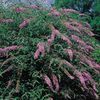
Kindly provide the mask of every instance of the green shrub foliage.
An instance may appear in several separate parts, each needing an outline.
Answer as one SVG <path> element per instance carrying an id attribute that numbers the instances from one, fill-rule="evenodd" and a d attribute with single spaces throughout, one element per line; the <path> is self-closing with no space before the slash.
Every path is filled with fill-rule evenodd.
<path id="1" fill-rule="evenodd" d="M 94 100 L 99 99 L 100 91 L 100 67 L 98 57 L 100 57 L 99 49 L 99 45 L 95 39 L 93 38 L 94 34 L 92 31 L 91 27 L 88 23 L 83 20 L 86 18 L 86 15 L 78 12 L 78 11 L 71 9 L 60 9 L 57 11 L 54 7 L 49 11 L 46 9 L 34 5 L 26 7 L 27 6 L 20 7 L 18 6 L 7 9 L 1 7 L 0 10 L 0 99 L 3 100 L 42 100 Z"/>

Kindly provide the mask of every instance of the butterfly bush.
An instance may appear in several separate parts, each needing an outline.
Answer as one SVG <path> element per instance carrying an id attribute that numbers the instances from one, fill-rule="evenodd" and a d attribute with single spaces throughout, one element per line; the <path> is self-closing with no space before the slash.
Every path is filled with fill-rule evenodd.
<path id="1" fill-rule="evenodd" d="M 93 100 L 99 100 L 98 90 L 97 86 L 99 86 L 95 78 L 94 77 L 99 75 L 100 73 L 100 64 L 96 62 L 92 57 L 91 55 L 94 50 L 98 47 L 91 42 L 90 39 L 92 39 L 94 35 L 92 31 L 91 27 L 87 22 L 79 21 L 71 16 L 70 17 L 70 13 L 77 14 L 79 18 L 80 17 L 79 15 L 83 16 L 81 13 L 75 10 L 71 9 L 66 9 L 58 10 L 55 8 L 51 8 L 50 11 L 36 5 L 32 5 L 30 6 L 18 7 L 14 10 L 14 15 L 10 18 L 6 19 L 2 18 L 0 18 L 0 29 L 2 29 L 6 31 L 1 31 L 1 36 L 5 39 L 0 40 L 1 46 L 5 48 L 0 48 L 0 65 L 4 66 L 4 69 L 3 68 L 3 66 L 0 71 L 4 70 L 7 66 L 9 70 L 9 68 L 10 64 L 16 66 L 13 73 L 13 66 L 11 76 L 17 76 L 13 78 L 9 76 L 12 79 L 6 82 L 7 83 L 9 83 L 7 87 L 7 89 L 11 88 L 12 90 L 11 84 L 13 84 L 16 93 L 21 95 L 20 93 L 22 84 L 28 85 L 32 87 L 29 90 L 29 92 L 33 91 L 38 91 L 39 87 L 42 92 L 38 94 L 46 94 L 50 99 L 51 100 L 55 100 L 55 94 L 57 98 L 57 99 L 61 98 L 61 100 L 67 100 L 68 98 L 73 99 L 77 98 L 77 94 L 80 98 L 81 97 L 79 91 L 80 89 L 82 94 L 81 95 L 86 97 L 87 100 L 87 95 L 90 97 L 94 96 Z M 9 63 L 9 52 L 12 52 L 12 55 L 14 55 L 17 59 L 13 60 L 15 61 Z M 20 22 L 16 23 L 14 23 L 18 17 L 20 15 L 21 19 L 25 19 Z M 9 46 L 5 46 L 8 44 L 15 44 L 14 43 L 23 45 L 21 46 L 15 45 Z M 24 78 L 23 77 L 24 75 L 30 79 L 26 79 L 27 83 L 24 82 Z M 10 23 L 13 21 L 14 25 L 13 27 L 8 23 Z M 4 83 L 6 83 L 2 79 L 2 84 L 6 87 Z M 20 96 L 21 98 L 26 91 L 22 91 L 22 96 Z M 7 76 L 7 71 L 3 71 L 4 76 L 6 72 Z M 32 92 L 32 96 L 34 97 L 37 95 L 33 96 L 35 94 L 34 93 Z M 26 14 L 29 9 L 30 14 Z M 23 49 L 19 51 L 16 51 L 23 47 Z M 30 19 L 34 17 L 34 21 Z M 12 75 L 15 71 L 16 75 Z M 12 51 L 18 52 L 15 54 L 13 52 Z M 25 27 L 29 25 L 29 27 L 25 28 Z M 15 82 L 11 83 L 11 80 Z M 74 94 L 75 98 L 72 98 Z M 76 91 L 77 89 L 77 93 L 73 92 Z M 3 29 L 2 26 L 6 28 Z M 69 97 L 66 96 L 67 93 Z M 28 72 L 27 74 L 24 72 Z M 27 90 L 26 86 L 25 89 Z M 84 38 L 87 37 L 87 39 Z M 6 59 L 7 58 L 8 55 L 8 59 Z M 72 88 L 75 87 L 75 89 Z M 24 13 L 19 13 L 22 12 Z M 5 23 L 7 24 L 2 24 Z M 7 35 L 8 37 L 5 36 Z M 10 38 L 10 43 L 9 41 Z"/>

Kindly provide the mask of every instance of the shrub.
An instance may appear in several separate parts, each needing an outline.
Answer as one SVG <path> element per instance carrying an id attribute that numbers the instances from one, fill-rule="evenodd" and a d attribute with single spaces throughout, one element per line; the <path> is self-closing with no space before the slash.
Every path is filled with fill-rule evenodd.
<path id="1" fill-rule="evenodd" d="M 0 99 L 9 99 L 20 100 L 18 99 L 27 100 L 68 100 L 87 100 L 92 99 L 94 100 L 99 99 L 100 91 L 100 82 L 99 78 L 100 68 L 99 62 L 93 58 L 92 52 L 94 52 L 100 47 L 97 45 L 92 41 L 94 34 L 89 24 L 83 21 L 81 16 L 86 16 L 72 9 L 60 9 L 58 12 L 54 7 L 49 11 L 41 7 L 36 6 L 34 7 L 31 6 L 29 7 L 24 6 L 20 8 L 16 6 L 9 9 L 0 8 L 0 16 L 1 14 L 0 23 Z"/>

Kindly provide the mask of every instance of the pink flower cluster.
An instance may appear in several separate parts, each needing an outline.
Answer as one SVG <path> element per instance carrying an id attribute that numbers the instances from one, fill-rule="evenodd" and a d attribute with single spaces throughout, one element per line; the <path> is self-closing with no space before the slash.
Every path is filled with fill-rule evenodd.
<path id="1" fill-rule="evenodd" d="M 82 40 L 77 36 L 75 35 L 71 35 L 71 38 L 78 43 L 79 43 L 79 45 L 83 46 L 87 52 L 94 50 L 94 48 L 92 46 L 88 45 Z"/>
<path id="2" fill-rule="evenodd" d="M 71 61 L 72 61 L 74 53 L 73 53 L 72 49 L 66 49 L 64 50 L 66 54 L 67 52 Z"/>
<path id="3" fill-rule="evenodd" d="M 75 41 L 79 43 L 80 45 L 85 46 L 86 46 L 86 43 L 77 36 L 75 35 L 71 35 L 71 38 Z"/>
<path id="4" fill-rule="evenodd" d="M 86 88 L 87 90 L 87 85 L 86 87 L 84 76 L 83 78 L 82 73 L 77 70 L 75 70 L 75 74 L 77 77 L 77 79 L 78 77 L 81 83 L 85 90 Z"/>
<path id="5" fill-rule="evenodd" d="M 76 66 L 74 66 L 70 63 L 68 61 L 64 61 L 63 64 L 67 65 L 69 67 L 73 70 L 75 75 L 79 80 L 80 81 L 83 88 L 87 90 L 89 88 L 87 87 L 91 85 L 95 96 L 98 97 L 96 93 L 97 92 L 96 85 L 95 81 L 93 80 L 91 76 L 87 71 L 80 72 L 74 67 Z M 66 71 L 66 70 L 63 71 L 68 75 L 69 78 L 70 76 L 71 75 L 67 72 Z M 75 79 L 74 77 L 73 79 Z M 100 69 L 100 66 L 99 67 Z"/>
<path id="6" fill-rule="evenodd" d="M 11 23 L 15 21 L 12 19 L 0 19 L 0 23 Z"/>
<path id="7" fill-rule="evenodd" d="M 52 42 L 53 42 L 56 37 L 56 36 L 60 34 L 59 30 L 55 29 L 54 26 L 51 26 L 52 33 L 50 39 L 48 39 L 48 43 L 50 46 Z"/>
<path id="8" fill-rule="evenodd" d="M 66 75 L 72 80 L 74 79 L 74 76 L 73 76 L 68 72 L 66 68 L 62 68 L 61 66 L 61 68 Z"/>
<path id="9" fill-rule="evenodd" d="M 30 5 L 29 8 L 35 9 L 39 9 L 40 8 L 36 5 Z"/>
<path id="10" fill-rule="evenodd" d="M 43 75 L 43 79 L 44 81 L 48 86 L 51 89 L 52 92 L 54 92 L 55 91 L 58 92 L 59 91 L 59 82 L 58 82 L 58 79 L 57 76 L 55 74 L 51 74 L 51 79 L 46 74 Z M 52 81 L 51 81 L 52 80 Z M 53 84 L 52 84 L 53 83 Z"/>
<path id="11" fill-rule="evenodd" d="M 94 36 L 94 33 L 88 29 L 84 30 L 85 32 L 86 33 L 90 36 Z"/>
<path id="12" fill-rule="evenodd" d="M 51 10 L 50 14 L 56 16 L 61 16 L 61 13 L 56 10 L 55 8 L 51 8 Z"/>
<path id="13" fill-rule="evenodd" d="M 30 19 L 25 19 L 19 26 L 20 30 L 21 29 L 28 25 L 30 21 Z"/>
<path id="14" fill-rule="evenodd" d="M 62 35 L 61 38 L 63 41 L 67 42 L 69 46 L 72 46 L 72 42 L 70 40 L 67 36 Z"/>
<path id="15" fill-rule="evenodd" d="M 80 23 L 82 22 L 77 22 L 77 21 L 73 19 L 69 19 L 71 25 L 72 25 L 76 26 L 80 28 L 84 26 Z"/>
<path id="16" fill-rule="evenodd" d="M 37 46 L 38 48 L 34 54 L 34 59 L 38 59 L 38 58 L 40 54 L 41 53 L 44 57 L 45 53 L 45 43 L 41 42 L 42 43 L 38 43 Z"/>
<path id="17" fill-rule="evenodd" d="M 18 7 L 20 8 L 16 8 L 15 10 L 17 13 L 24 12 L 26 9 L 22 7 Z"/>
<path id="18" fill-rule="evenodd" d="M 84 62 L 90 66 L 90 67 L 95 69 L 100 72 L 100 65 L 98 64 L 94 61 L 90 60 L 85 57 L 84 58 Z"/>
<path id="19" fill-rule="evenodd" d="M 62 12 L 66 14 L 71 13 L 79 14 L 79 12 L 73 9 L 69 9 L 63 8 L 65 9 L 61 9 Z"/>
<path id="20" fill-rule="evenodd" d="M 91 88 L 92 86 L 94 96 L 98 99 L 98 96 L 96 92 L 98 92 L 96 86 L 96 82 L 94 81 L 89 73 L 85 71 L 84 72 L 83 70 L 82 75 L 84 79 L 85 83 L 87 86 L 91 84 Z"/>
<path id="21" fill-rule="evenodd" d="M 72 23 L 69 22 L 63 22 L 63 23 L 66 27 L 67 28 L 70 30 L 72 30 L 77 32 L 81 34 L 80 30 L 76 27 L 70 24 Z"/>
<path id="22" fill-rule="evenodd" d="M 2 57 L 6 56 L 6 54 L 7 52 L 16 50 L 20 48 L 21 48 L 21 46 L 17 46 L 16 45 L 7 47 L 3 48 L 0 48 L 0 57 Z"/>

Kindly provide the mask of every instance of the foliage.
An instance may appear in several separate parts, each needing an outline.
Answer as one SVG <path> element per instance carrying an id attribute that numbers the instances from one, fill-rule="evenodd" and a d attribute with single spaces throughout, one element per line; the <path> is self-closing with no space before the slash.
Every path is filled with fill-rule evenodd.
<path id="1" fill-rule="evenodd" d="M 88 20 L 85 21 L 88 21 L 90 23 L 94 31 L 94 33 L 97 35 L 95 36 L 98 40 L 100 37 L 100 27 L 99 29 L 100 25 L 100 20 L 99 22 L 100 18 L 100 15 L 99 17 L 100 13 L 100 9 L 99 11 L 100 7 L 100 2 L 99 4 L 100 0 L 56 0 L 56 4 L 55 5 L 59 8 L 63 7 L 66 8 L 72 8 L 83 13 L 85 13 L 90 16 Z"/>
<path id="2" fill-rule="evenodd" d="M 87 100 L 92 99 L 94 100 L 99 99 L 100 91 L 100 75 L 97 73 L 100 73 L 100 67 L 98 57 L 97 53 L 99 53 L 98 48 L 99 50 L 99 43 L 93 42 L 96 41 L 93 37 L 91 37 L 95 35 L 93 34 L 90 25 L 82 20 L 86 17 L 81 17 L 81 15 L 86 16 L 72 9 L 63 9 L 58 11 L 53 7 L 50 12 L 46 9 L 34 5 L 34 6 L 25 7 L 27 6 L 20 7 L 18 6 L 7 9 L 0 7 L 0 99 L 9 100 L 9 99 L 20 100 L 53 100 L 51 99 L 58 100 Z M 96 89 L 97 86 L 98 92 Z"/>

